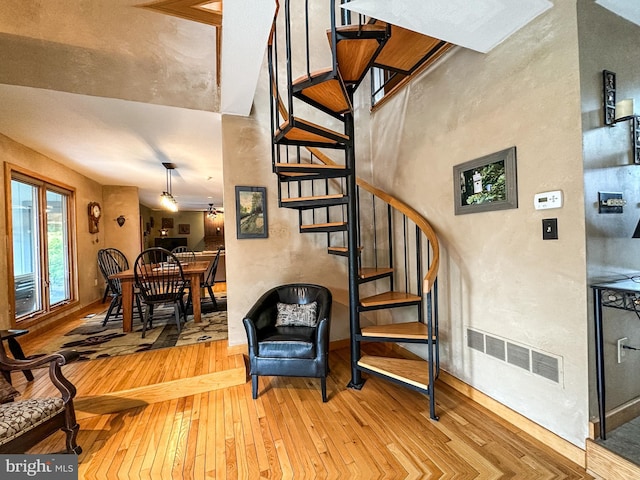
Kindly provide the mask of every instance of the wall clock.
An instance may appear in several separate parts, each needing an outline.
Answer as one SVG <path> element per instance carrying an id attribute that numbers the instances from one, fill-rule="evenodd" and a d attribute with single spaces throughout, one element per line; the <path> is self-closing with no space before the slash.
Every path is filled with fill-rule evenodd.
<path id="1" fill-rule="evenodd" d="M 99 233 L 99 222 L 101 215 L 101 208 L 99 203 L 95 202 L 88 203 L 89 230 L 89 233 Z"/>

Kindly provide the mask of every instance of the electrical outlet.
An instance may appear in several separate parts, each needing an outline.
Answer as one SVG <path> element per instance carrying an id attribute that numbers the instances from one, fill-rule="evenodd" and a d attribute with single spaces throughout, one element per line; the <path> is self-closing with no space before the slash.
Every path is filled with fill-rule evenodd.
<path id="1" fill-rule="evenodd" d="M 624 362 L 626 358 L 626 351 L 624 347 L 624 346 L 628 345 L 628 337 L 624 337 L 617 340 L 617 363 L 619 364 Z"/>

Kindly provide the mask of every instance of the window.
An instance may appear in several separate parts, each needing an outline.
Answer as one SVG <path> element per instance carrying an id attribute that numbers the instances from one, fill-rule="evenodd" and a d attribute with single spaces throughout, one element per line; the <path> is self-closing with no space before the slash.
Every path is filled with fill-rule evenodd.
<path id="1" fill-rule="evenodd" d="M 25 174 L 11 171 L 11 200 L 12 214 L 10 220 L 10 231 L 13 239 L 11 251 L 13 271 L 14 313 L 16 321 L 24 320 L 52 312 L 74 300 L 74 284 L 71 253 L 72 240 L 71 227 L 74 223 L 71 215 L 74 198 L 72 190 Z"/>

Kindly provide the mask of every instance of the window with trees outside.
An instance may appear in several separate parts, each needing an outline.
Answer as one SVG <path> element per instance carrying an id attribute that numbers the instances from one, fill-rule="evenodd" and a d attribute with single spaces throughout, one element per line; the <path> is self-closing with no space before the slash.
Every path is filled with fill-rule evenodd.
<path id="1" fill-rule="evenodd" d="M 13 271 L 14 314 L 16 321 L 27 319 L 46 314 L 66 305 L 74 299 L 74 289 L 75 281 L 72 265 L 72 233 L 71 226 L 75 224 L 72 217 L 74 198 L 74 193 L 71 189 L 34 177 L 11 171 L 11 205 L 12 209 L 10 231 L 12 235 L 11 251 Z"/>

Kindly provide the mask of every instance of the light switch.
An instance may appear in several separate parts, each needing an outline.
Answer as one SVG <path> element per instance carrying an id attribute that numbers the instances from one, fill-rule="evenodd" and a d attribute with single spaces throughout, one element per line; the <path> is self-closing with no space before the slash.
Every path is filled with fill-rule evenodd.
<path id="1" fill-rule="evenodd" d="M 557 218 L 553 218 L 549 219 L 543 219 L 542 222 L 543 233 L 542 238 L 545 240 L 558 239 Z"/>

